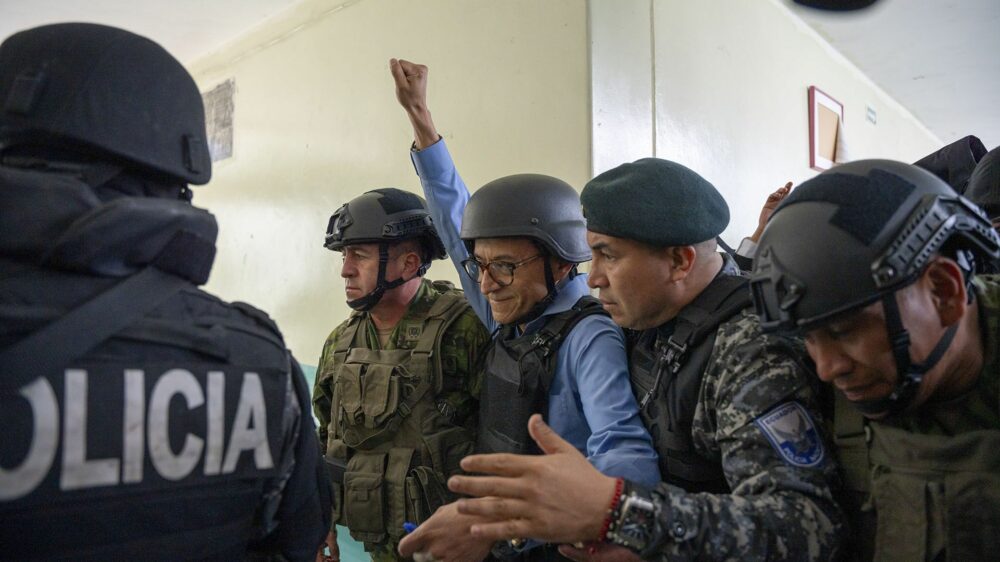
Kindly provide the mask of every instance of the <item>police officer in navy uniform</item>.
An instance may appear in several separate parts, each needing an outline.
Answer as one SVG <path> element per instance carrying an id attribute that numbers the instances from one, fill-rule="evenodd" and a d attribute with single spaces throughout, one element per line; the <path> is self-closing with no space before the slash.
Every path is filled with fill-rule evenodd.
<path id="1" fill-rule="evenodd" d="M 215 252 L 216 222 L 212 215 L 191 205 L 188 184 L 206 184 L 211 174 L 202 103 L 196 84 L 182 66 L 155 42 L 122 30 L 93 24 L 59 24 L 35 28 L 10 36 L 0 47 L 0 423 L 4 432 L 0 451 L 0 559 L 176 560 L 281 557 L 291 560 L 312 560 L 329 526 L 330 486 L 319 458 L 306 383 L 274 323 L 264 313 L 242 303 L 230 304 L 196 288 L 207 280 Z"/>

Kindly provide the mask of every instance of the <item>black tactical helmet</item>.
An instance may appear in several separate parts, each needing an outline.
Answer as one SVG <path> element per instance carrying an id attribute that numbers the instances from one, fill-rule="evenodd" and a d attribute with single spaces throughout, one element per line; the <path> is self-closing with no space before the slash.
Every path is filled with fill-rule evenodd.
<path id="1" fill-rule="evenodd" d="M 460 236 L 471 250 L 474 240 L 480 238 L 525 237 L 535 240 L 547 249 L 551 254 L 573 264 L 591 260 L 591 253 L 586 242 L 586 230 L 578 193 L 567 183 L 554 177 L 537 174 L 519 174 L 501 178 L 488 183 L 475 192 L 471 197 L 464 211 Z"/>
<path id="2" fill-rule="evenodd" d="M 873 406 L 873 411 L 896 411 L 909 403 L 924 372 L 930 369 L 947 347 L 954 332 L 945 335 L 923 365 L 910 365 L 909 337 L 899 318 L 895 292 L 916 280 L 934 255 L 942 252 L 960 263 L 970 282 L 976 260 L 995 261 L 1000 255 L 1000 240 L 981 210 L 932 174 L 915 166 L 887 160 L 866 160 L 840 165 L 801 184 L 774 212 L 759 242 L 750 285 L 763 330 L 807 331 L 881 299 L 885 307 L 886 321 L 900 377 L 897 390 L 887 401 Z"/>
<path id="3" fill-rule="evenodd" d="M 9 36 L 0 47 L 0 148 L 23 144 L 64 145 L 132 163 L 138 167 L 156 171 L 192 184 L 206 184 L 211 176 L 211 162 L 207 147 L 203 104 L 197 85 L 182 65 L 160 46 L 148 39 L 120 29 L 96 24 L 68 23 L 37 27 Z"/>
<path id="4" fill-rule="evenodd" d="M 370 191 L 358 196 L 339 208 L 330 218 L 325 238 L 325 248 L 341 252 L 346 245 L 358 244 L 379 243 L 380 267 L 376 288 L 368 295 L 348 302 L 349 306 L 357 310 L 369 310 L 377 304 L 386 290 L 391 289 L 408 281 L 401 278 L 389 282 L 385 278 L 389 244 L 409 239 L 419 239 L 424 250 L 422 259 L 427 261 L 419 268 L 418 276 L 424 275 L 432 260 L 446 257 L 445 248 L 435 229 L 423 199 L 415 194 L 395 188 L 384 188 Z"/>
<path id="5" fill-rule="evenodd" d="M 397 241 L 416 238 L 425 238 L 429 259 L 442 259 L 447 256 L 445 249 L 435 229 L 423 198 L 412 193 L 394 188 L 384 188 L 370 191 L 358 196 L 339 208 L 330 218 L 324 244 L 327 249 L 341 251 L 345 245 Z"/>

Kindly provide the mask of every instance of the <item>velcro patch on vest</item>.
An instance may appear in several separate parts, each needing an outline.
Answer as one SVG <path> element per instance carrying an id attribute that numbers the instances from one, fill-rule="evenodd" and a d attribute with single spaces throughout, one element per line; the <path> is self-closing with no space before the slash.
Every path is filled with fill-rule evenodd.
<path id="1" fill-rule="evenodd" d="M 765 435 L 787 464 L 799 467 L 814 467 L 822 463 L 825 457 L 825 449 L 816 425 L 806 410 L 798 402 L 791 401 L 783 404 L 758 418 L 754 422 Z"/>

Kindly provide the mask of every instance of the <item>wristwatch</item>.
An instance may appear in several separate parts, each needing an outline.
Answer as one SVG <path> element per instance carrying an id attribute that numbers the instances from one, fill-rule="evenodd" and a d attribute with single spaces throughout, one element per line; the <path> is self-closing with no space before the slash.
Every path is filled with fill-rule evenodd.
<path id="1" fill-rule="evenodd" d="M 623 487 L 621 498 L 618 503 L 617 514 L 612 514 L 612 522 L 607 535 L 610 542 L 626 547 L 642 555 L 661 541 L 662 533 L 658 518 L 661 507 L 661 501 L 651 491 L 632 484 L 626 481 Z"/>

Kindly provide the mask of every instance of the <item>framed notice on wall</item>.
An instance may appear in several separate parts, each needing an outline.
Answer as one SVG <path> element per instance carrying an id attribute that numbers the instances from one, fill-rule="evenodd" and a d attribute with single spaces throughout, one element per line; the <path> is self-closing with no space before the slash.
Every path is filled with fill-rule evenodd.
<path id="1" fill-rule="evenodd" d="M 808 92 L 810 151 L 810 167 L 816 170 L 827 170 L 836 162 L 837 146 L 841 129 L 840 125 L 844 117 L 843 105 L 825 93 L 814 86 L 810 86 Z"/>

